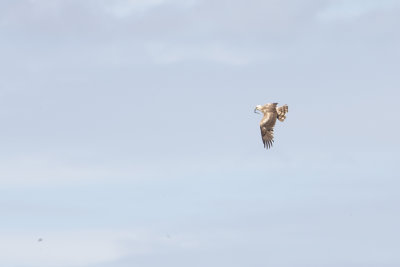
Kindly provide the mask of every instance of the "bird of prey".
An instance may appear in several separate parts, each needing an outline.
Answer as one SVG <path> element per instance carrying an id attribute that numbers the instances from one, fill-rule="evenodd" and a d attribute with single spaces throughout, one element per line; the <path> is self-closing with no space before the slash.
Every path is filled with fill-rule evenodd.
<path id="1" fill-rule="evenodd" d="M 280 107 L 276 107 L 278 103 L 269 103 L 262 106 L 258 105 L 256 106 L 254 112 L 261 111 L 264 115 L 260 123 L 260 127 L 262 139 L 265 148 L 268 149 L 272 146 L 274 136 L 273 135 L 274 127 L 277 119 L 282 122 L 286 119 L 286 114 L 288 111 L 288 106 L 284 105 Z"/>

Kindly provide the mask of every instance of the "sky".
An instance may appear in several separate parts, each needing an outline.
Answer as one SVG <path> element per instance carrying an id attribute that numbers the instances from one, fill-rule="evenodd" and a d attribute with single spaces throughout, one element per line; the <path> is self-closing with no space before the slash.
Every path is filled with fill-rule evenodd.
<path id="1" fill-rule="evenodd" d="M 400 145 L 400 120 L 398 115 L 400 51 L 400 2 L 392 0 L 117 0 L 0 0 L 0 212 L 0 265 L 14 267 L 186 267 L 257 266 L 292 267 L 392 267 L 400 265 L 400 194 L 400 172 L 397 158 Z M 263 148 L 258 124 L 262 116 L 253 112 L 255 106 L 271 102 L 289 105 L 286 121 L 276 123 L 274 147 L 268 151 Z"/>

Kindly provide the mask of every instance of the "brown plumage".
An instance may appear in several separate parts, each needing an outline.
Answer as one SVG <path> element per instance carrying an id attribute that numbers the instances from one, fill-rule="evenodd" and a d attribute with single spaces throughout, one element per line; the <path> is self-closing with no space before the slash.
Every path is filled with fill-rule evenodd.
<path id="1" fill-rule="evenodd" d="M 280 107 L 276 107 L 278 103 L 269 103 L 263 106 L 257 105 L 254 111 L 256 113 L 257 110 L 261 111 L 264 115 L 260 123 L 260 127 L 262 139 L 265 148 L 268 149 L 273 145 L 274 139 L 273 133 L 275 124 L 277 119 L 282 122 L 286 119 L 286 114 L 288 111 L 288 106 L 284 105 Z"/>

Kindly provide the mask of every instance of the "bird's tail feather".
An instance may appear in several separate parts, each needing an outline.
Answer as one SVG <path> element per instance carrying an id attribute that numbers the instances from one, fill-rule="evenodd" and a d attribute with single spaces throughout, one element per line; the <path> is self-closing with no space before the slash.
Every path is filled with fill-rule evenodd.
<path id="1" fill-rule="evenodd" d="M 278 116 L 277 117 L 279 121 L 283 122 L 286 118 L 286 114 L 288 111 L 288 107 L 286 104 L 282 106 L 277 108 L 277 112 Z"/>

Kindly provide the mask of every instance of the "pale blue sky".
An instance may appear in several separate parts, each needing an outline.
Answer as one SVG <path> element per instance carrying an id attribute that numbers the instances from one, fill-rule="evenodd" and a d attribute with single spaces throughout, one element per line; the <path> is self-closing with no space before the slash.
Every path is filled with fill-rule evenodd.
<path id="1" fill-rule="evenodd" d="M 96 0 L 1 0 L 0 5 L 0 119 L 1 123 L 0 140 L 0 265 L 16 267 L 159 267 L 221 267 L 265 266 L 284 267 L 392 267 L 400 265 L 400 195 L 398 156 L 400 130 L 398 113 L 400 52 L 400 5 L 398 1 L 258 0 L 118 0 L 114 1 Z M 261 116 L 253 113 L 255 105 L 276 102 L 290 105 L 287 120 L 276 125 L 274 147 L 267 151 L 263 149 L 258 124 Z"/>

